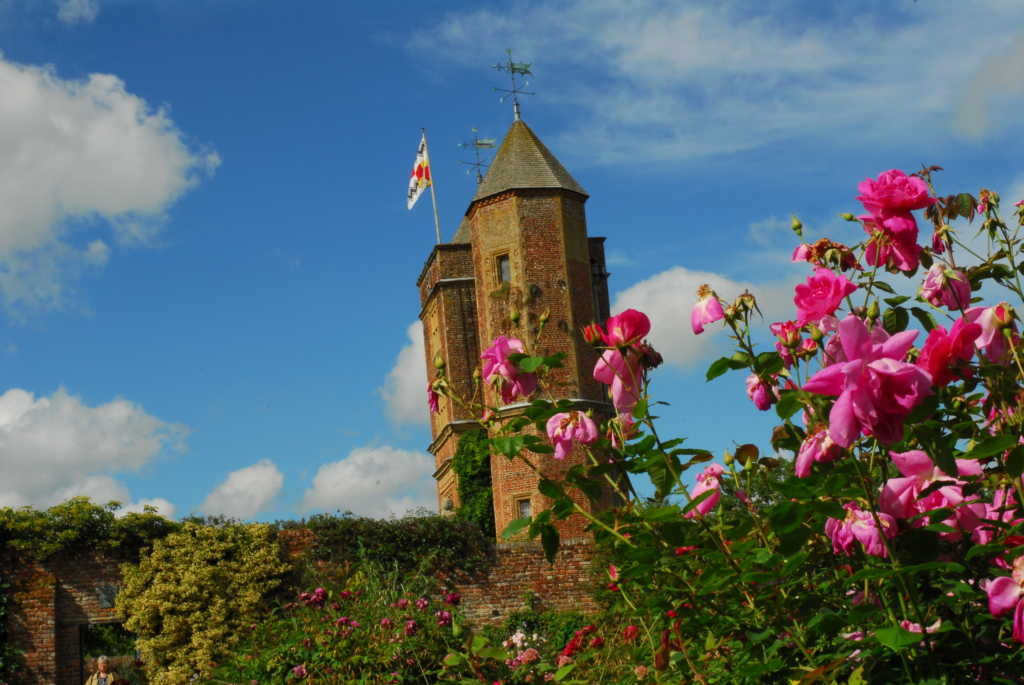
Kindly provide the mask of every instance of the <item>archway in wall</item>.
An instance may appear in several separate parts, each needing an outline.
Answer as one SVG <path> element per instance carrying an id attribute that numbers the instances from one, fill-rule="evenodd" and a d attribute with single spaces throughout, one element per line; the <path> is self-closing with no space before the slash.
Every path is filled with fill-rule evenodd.
<path id="1" fill-rule="evenodd" d="M 109 657 L 111 671 L 117 675 L 119 679 L 127 680 L 131 685 L 143 685 L 147 683 L 135 650 L 135 636 L 128 632 L 120 621 L 103 621 L 79 624 L 80 682 L 84 683 L 86 678 L 96 670 L 96 661 L 101 654 Z"/>

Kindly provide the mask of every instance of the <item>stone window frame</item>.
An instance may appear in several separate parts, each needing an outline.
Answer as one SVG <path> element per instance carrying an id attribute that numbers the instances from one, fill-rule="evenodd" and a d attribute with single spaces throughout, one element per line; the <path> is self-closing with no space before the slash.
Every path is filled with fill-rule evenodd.
<path id="1" fill-rule="evenodd" d="M 517 495 L 513 495 L 513 511 L 516 515 L 516 519 L 524 518 L 528 516 L 532 517 L 533 507 L 532 495 L 525 493 Z M 525 503 L 527 511 L 524 515 L 523 511 Z"/>
<path id="2" fill-rule="evenodd" d="M 511 250 L 507 249 L 496 252 L 492 255 L 493 272 L 497 286 L 500 287 L 506 284 L 510 284 L 513 278 L 512 270 Z M 503 272 L 502 265 L 503 261 L 507 266 L 507 280 L 503 276 Z"/>

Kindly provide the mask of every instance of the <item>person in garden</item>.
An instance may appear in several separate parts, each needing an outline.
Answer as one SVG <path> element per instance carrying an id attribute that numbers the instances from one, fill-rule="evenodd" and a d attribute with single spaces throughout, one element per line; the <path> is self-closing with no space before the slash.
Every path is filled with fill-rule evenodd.
<path id="1" fill-rule="evenodd" d="M 115 682 L 122 682 L 113 671 L 109 670 L 110 663 L 109 657 L 105 655 L 100 655 L 96 661 L 96 671 L 86 680 L 85 685 L 115 685 Z"/>

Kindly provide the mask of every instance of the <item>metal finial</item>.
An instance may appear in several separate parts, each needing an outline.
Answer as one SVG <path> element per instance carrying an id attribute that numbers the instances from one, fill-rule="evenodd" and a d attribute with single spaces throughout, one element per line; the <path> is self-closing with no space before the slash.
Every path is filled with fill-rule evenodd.
<path id="1" fill-rule="evenodd" d="M 479 129 L 472 128 L 473 136 L 473 140 L 469 142 L 458 143 L 460 148 L 473 148 L 475 156 L 475 161 L 471 162 L 463 161 L 459 162 L 468 166 L 475 170 L 477 183 L 478 185 L 483 182 L 484 175 L 482 170 L 487 168 L 489 164 L 481 159 L 480 149 L 493 149 L 496 145 L 496 141 L 492 138 L 479 138 L 477 134 Z M 471 169 L 467 169 L 467 173 L 471 173 Z"/>
<path id="2" fill-rule="evenodd" d="M 533 75 L 530 69 L 532 63 L 516 62 L 512 61 L 512 50 L 506 50 L 507 58 L 504 63 L 492 65 L 494 69 L 509 72 L 512 89 L 494 88 L 495 91 L 507 93 L 499 99 L 504 102 L 505 98 L 511 96 L 513 104 L 514 120 L 520 120 L 520 110 L 519 95 L 532 95 L 536 94 L 522 89 L 528 86 L 530 82 L 524 77 Z M 523 77 L 522 83 L 518 82 L 517 77 Z"/>

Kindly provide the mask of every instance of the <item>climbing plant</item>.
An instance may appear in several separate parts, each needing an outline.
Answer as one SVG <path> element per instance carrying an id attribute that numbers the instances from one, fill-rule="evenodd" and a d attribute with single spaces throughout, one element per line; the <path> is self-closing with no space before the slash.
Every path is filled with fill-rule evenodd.
<path id="1" fill-rule="evenodd" d="M 452 468 L 458 479 L 458 492 L 460 504 L 456 517 L 476 524 L 487 537 L 494 537 L 495 531 L 490 462 L 489 440 L 486 432 L 481 429 L 465 432 L 460 438 L 452 462 Z"/>

